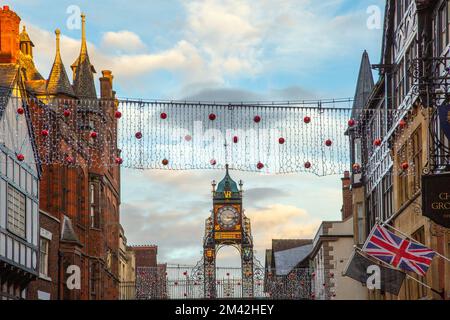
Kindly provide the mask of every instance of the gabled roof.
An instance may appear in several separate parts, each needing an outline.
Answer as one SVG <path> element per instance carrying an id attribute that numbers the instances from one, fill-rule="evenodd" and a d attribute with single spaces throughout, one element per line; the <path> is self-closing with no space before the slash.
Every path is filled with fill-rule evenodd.
<path id="1" fill-rule="evenodd" d="M 26 55 L 21 52 L 19 52 L 19 57 L 20 65 L 23 71 L 25 76 L 25 80 L 30 81 L 44 80 L 44 79 L 37 69 L 34 63 L 32 56 Z"/>
<path id="2" fill-rule="evenodd" d="M 272 250 L 274 253 L 280 251 L 286 250 L 302 246 L 310 244 L 312 244 L 312 240 L 310 239 L 273 239 L 272 242 Z"/>
<path id="3" fill-rule="evenodd" d="M 288 274 L 295 268 L 299 265 L 303 263 L 309 256 L 313 248 L 312 240 L 308 239 L 289 239 L 287 240 L 272 240 L 272 244 L 276 246 L 274 247 L 273 245 L 272 249 L 274 261 L 270 261 L 275 268 L 276 275 L 279 275 L 283 276 Z"/>
<path id="4" fill-rule="evenodd" d="M 61 233 L 61 241 L 70 242 L 72 242 L 81 245 L 81 244 L 73 228 L 72 222 L 70 218 L 64 215 L 63 218 L 62 228 Z"/>
<path id="5" fill-rule="evenodd" d="M 58 28 L 55 32 L 56 38 L 56 51 L 55 58 L 47 83 L 47 90 L 48 94 L 52 95 L 63 94 L 70 96 L 75 96 L 74 90 L 71 85 L 61 58 L 60 51 L 60 31 Z"/>
<path id="6" fill-rule="evenodd" d="M 0 64 L 0 119 L 10 96 L 12 88 L 16 79 L 18 72 L 18 65 L 14 64 Z"/>
<path id="7" fill-rule="evenodd" d="M 39 177 L 41 173 L 41 167 L 37 148 L 34 134 L 33 125 L 31 121 L 31 118 L 26 99 L 29 93 L 26 90 L 24 81 L 24 71 L 21 72 L 22 66 L 19 64 L 0 64 L 0 119 L 2 118 L 6 107 L 11 97 L 12 89 L 16 87 L 20 89 L 25 95 L 23 100 L 24 105 L 28 134 L 29 135 L 33 154 L 36 162 L 37 170 Z"/>

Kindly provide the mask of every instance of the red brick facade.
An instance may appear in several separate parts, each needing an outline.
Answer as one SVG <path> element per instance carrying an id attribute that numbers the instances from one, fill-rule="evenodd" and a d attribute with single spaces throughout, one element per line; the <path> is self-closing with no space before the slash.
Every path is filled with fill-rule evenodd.
<path id="1" fill-rule="evenodd" d="M 351 181 L 350 174 L 347 170 L 344 174 L 344 177 L 340 180 L 342 180 L 342 185 L 343 205 L 341 210 L 342 216 L 342 221 L 343 221 L 347 219 L 353 215 L 352 193 L 351 186 Z"/>
<path id="2" fill-rule="evenodd" d="M 82 16 L 83 26 L 83 35 L 80 56 L 72 66 L 74 73 L 74 86 L 69 83 L 60 55 L 59 44 L 59 29 L 55 32 L 57 36 L 57 46 L 55 62 L 48 80 L 44 79 L 34 67 L 32 48 L 34 46 L 24 28 L 19 35 L 20 18 L 6 6 L 2 10 L 0 22 L 0 63 L 19 64 L 24 74 L 24 84 L 29 95 L 36 97 L 44 103 L 63 98 L 71 115 L 67 117 L 62 116 L 62 109 L 41 108 L 30 102 L 30 112 L 40 156 L 43 160 L 49 153 L 49 148 L 55 148 L 60 156 L 54 164 L 50 161 L 43 162 L 39 192 L 40 222 L 41 237 L 50 241 L 48 249 L 48 272 L 29 285 L 26 298 L 63 299 L 117 299 L 119 286 L 118 265 L 119 247 L 120 168 L 116 165 L 104 165 L 104 159 L 120 153 L 117 147 L 117 120 L 114 116 L 117 109 L 113 87 L 113 77 L 111 71 L 103 71 L 100 80 L 100 100 L 96 100 L 95 88 L 93 82 L 95 69 L 90 65 L 85 36 L 84 15 Z M 81 288 L 70 290 L 66 287 L 67 269 L 71 265 L 79 266 L 81 271 Z M 89 118 L 92 122 L 99 137 L 96 141 L 89 140 L 90 129 L 80 127 L 76 117 L 80 112 L 89 113 Z M 87 96 L 93 101 L 98 101 L 96 112 L 80 111 L 76 100 Z M 46 128 L 41 119 L 44 112 L 51 120 L 51 133 L 46 138 L 38 134 Z M 63 161 L 69 156 L 74 161 Z M 81 141 L 72 137 L 85 137 Z M 89 156 L 83 151 L 90 149 Z"/>
<path id="3" fill-rule="evenodd" d="M 135 261 L 136 269 L 140 267 L 154 267 L 156 268 L 158 266 L 157 261 L 157 246 L 132 246 L 128 248 L 133 251 L 134 251 L 135 255 Z"/>

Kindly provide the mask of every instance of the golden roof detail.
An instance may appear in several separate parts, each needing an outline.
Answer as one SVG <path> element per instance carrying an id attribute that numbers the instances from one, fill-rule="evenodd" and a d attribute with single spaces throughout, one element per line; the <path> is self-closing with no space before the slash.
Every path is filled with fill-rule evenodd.
<path id="1" fill-rule="evenodd" d="M 53 95 L 60 94 L 64 94 L 68 95 L 73 96 L 75 95 L 66 72 L 64 65 L 61 58 L 60 47 L 60 30 L 56 28 L 55 32 L 56 38 L 56 51 L 55 58 L 48 80 L 47 85 L 47 89 L 48 93 Z"/>

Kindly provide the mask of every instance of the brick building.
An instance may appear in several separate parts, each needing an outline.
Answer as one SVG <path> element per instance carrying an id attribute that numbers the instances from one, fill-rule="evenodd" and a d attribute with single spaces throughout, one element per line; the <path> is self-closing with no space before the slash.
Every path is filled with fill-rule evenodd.
<path id="1" fill-rule="evenodd" d="M 450 230 L 426 217 L 421 196 L 430 196 L 422 191 L 422 176 L 435 177 L 438 186 L 440 177 L 449 171 L 449 139 L 445 135 L 436 113 L 437 109 L 448 100 L 448 60 L 450 52 L 450 10 L 449 0 L 387 0 L 380 63 L 374 66 L 379 70 L 379 79 L 367 96 L 368 90 L 372 82 L 368 57 L 363 58 L 356 96 L 364 97 L 355 101 L 354 110 L 355 118 L 359 121 L 358 130 L 364 134 L 358 136 L 349 131 L 352 147 L 352 164 L 363 169 L 354 171 L 352 178 L 354 228 L 356 245 L 362 246 L 368 233 L 377 221 L 389 224 L 405 235 L 422 243 L 445 256 L 450 256 Z M 369 293 L 371 299 L 449 299 L 450 264 L 436 256 L 425 277 L 420 277 L 411 271 L 410 276 L 432 287 L 433 291 L 410 278 L 405 280 L 398 296 L 376 290 Z"/>
<path id="2" fill-rule="evenodd" d="M 42 160 L 42 171 L 39 196 L 39 246 L 39 278 L 28 287 L 27 297 L 46 299 L 118 299 L 119 235 L 120 169 L 112 160 L 109 164 L 105 159 L 112 159 L 121 152 L 117 149 L 117 120 L 114 115 L 117 109 L 111 71 L 104 70 L 100 79 L 100 95 L 98 99 L 94 82 L 95 67 L 91 64 L 87 48 L 85 18 L 82 14 L 82 33 L 80 54 L 71 67 L 73 74 L 72 85 L 65 70 L 59 47 L 60 31 L 56 30 L 56 46 L 54 63 L 47 80 L 38 72 L 33 61 L 33 43 L 25 28 L 19 33 L 20 18 L 8 8 L 4 8 L 0 15 L 2 48 L 6 48 L 6 42 L 15 44 L 7 54 L 2 52 L 1 63 L 10 65 L 20 70 L 25 92 L 33 98 L 28 104 L 39 155 Z M 80 270 L 81 288 L 70 290 L 65 286 L 68 277 L 67 268 L 72 265 L 78 266 Z M 92 136 L 94 130 L 97 136 Z"/>
<path id="3" fill-rule="evenodd" d="M 26 297 L 28 284 L 33 280 L 37 278 L 39 266 L 39 230 L 38 226 L 39 208 L 38 183 L 41 173 L 41 168 L 39 164 L 38 150 L 34 136 L 33 126 L 30 119 L 31 107 L 26 102 L 30 97 L 25 88 L 26 73 L 22 72 L 20 65 L 26 62 L 24 56 L 19 53 L 19 40 L 18 35 L 20 18 L 6 6 L 0 9 L 0 157 L 0 300 L 20 299 Z"/>

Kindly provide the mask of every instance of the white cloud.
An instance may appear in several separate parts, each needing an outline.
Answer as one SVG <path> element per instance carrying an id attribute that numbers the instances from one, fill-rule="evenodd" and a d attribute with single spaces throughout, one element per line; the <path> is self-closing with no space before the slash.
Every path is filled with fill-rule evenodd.
<path id="1" fill-rule="evenodd" d="M 146 45 L 142 41 L 139 35 L 127 30 L 120 30 L 122 31 L 113 32 L 111 31 L 104 34 L 102 39 L 101 44 L 104 50 L 112 50 L 119 53 L 133 53 L 141 51 L 146 49 Z"/>
<path id="2" fill-rule="evenodd" d="M 181 28 L 181 39 L 174 41 L 172 46 L 161 50 L 153 47 L 151 38 L 144 43 L 142 36 L 127 30 L 105 32 L 99 45 L 88 44 L 92 62 L 98 70 L 109 69 L 116 75 L 115 79 L 122 89 L 131 89 L 130 80 L 141 83 L 143 78 L 157 71 L 167 71 L 177 80 L 177 86 L 166 89 L 165 95 L 192 96 L 205 89 L 228 87 L 229 82 L 240 77 L 256 77 L 271 71 L 306 72 L 313 69 L 337 56 L 344 56 L 353 49 L 351 44 L 364 42 L 371 33 L 365 28 L 365 11 L 335 16 L 331 14 L 342 1 L 331 1 L 321 4 L 307 0 L 259 1 L 257 6 L 253 1 L 223 0 L 195 0 L 183 3 L 186 17 Z M 37 47 L 36 52 L 39 70 L 49 70 L 54 54 L 54 38 L 52 34 L 31 25 L 30 34 Z M 63 58 L 67 67 L 72 63 L 79 51 L 79 40 L 63 37 L 62 44 Z"/>

